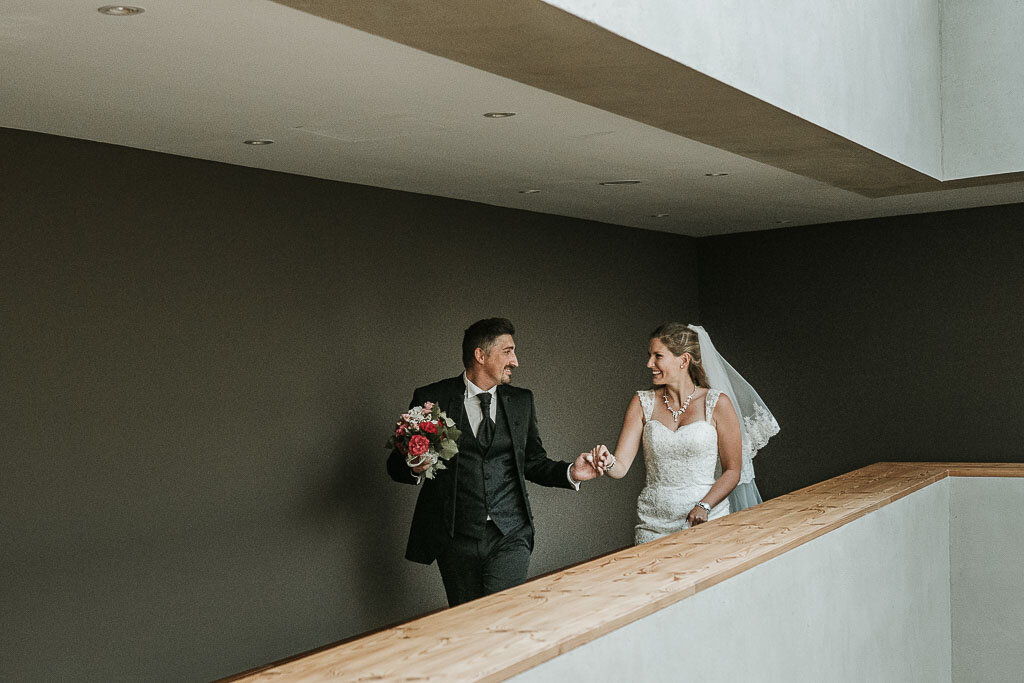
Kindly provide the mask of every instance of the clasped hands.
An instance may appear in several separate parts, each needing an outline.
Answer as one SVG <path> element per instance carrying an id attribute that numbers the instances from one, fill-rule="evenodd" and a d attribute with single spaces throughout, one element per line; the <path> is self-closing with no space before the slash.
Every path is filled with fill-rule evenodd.
<path id="1" fill-rule="evenodd" d="M 584 481 L 594 479 L 604 475 L 615 466 L 615 456 L 603 445 L 598 445 L 588 452 L 580 453 L 573 465 L 571 475 L 577 481 Z"/>

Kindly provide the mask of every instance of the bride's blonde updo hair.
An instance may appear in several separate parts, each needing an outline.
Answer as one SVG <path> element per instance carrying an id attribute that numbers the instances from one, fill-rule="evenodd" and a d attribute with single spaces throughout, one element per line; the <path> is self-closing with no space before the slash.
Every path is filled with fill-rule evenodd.
<path id="1" fill-rule="evenodd" d="M 688 370 L 690 377 L 696 386 L 710 388 L 707 376 L 702 364 L 699 342 L 697 333 L 684 324 L 675 322 L 669 322 L 661 325 L 650 334 L 650 339 L 659 339 L 675 356 L 680 356 L 685 353 L 690 355 L 691 359 Z"/>

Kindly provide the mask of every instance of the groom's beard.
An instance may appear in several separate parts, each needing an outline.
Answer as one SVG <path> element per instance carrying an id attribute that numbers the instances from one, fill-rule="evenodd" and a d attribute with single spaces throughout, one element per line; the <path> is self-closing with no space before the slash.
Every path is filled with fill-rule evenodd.
<path id="1" fill-rule="evenodd" d="M 511 366 L 507 366 L 504 370 L 508 370 L 508 375 L 503 371 L 500 382 L 502 384 L 511 384 L 512 380 L 511 376 L 512 372 L 515 368 Z"/>

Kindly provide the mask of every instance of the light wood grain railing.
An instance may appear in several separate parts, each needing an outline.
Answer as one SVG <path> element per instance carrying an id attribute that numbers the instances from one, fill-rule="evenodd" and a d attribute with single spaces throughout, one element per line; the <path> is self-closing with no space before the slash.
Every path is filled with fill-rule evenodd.
<path id="1" fill-rule="evenodd" d="M 970 463 L 878 463 L 800 490 L 705 524 L 638 547 L 631 547 L 531 581 L 518 587 L 234 678 L 249 681 L 278 680 L 503 680 L 679 601 L 820 536 L 948 476 L 1024 477 L 1024 464 Z"/>

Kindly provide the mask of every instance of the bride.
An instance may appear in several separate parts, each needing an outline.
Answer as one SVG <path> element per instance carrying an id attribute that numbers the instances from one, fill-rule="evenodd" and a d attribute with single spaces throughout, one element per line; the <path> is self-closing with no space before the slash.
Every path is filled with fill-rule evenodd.
<path id="1" fill-rule="evenodd" d="M 605 445 L 596 446 L 590 453 L 605 475 L 618 479 L 626 475 L 642 441 L 648 480 L 637 501 L 638 519 L 635 536 L 637 545 L 762 502 L 754 482 L 752 457 L 780 428 L 754 390 L 716 351 L 703 327 L 668 322 L 651 333 L 647 366 L 651 370 L 654 389 L 637 392 L 630 401 L 614 455 Z"/>

